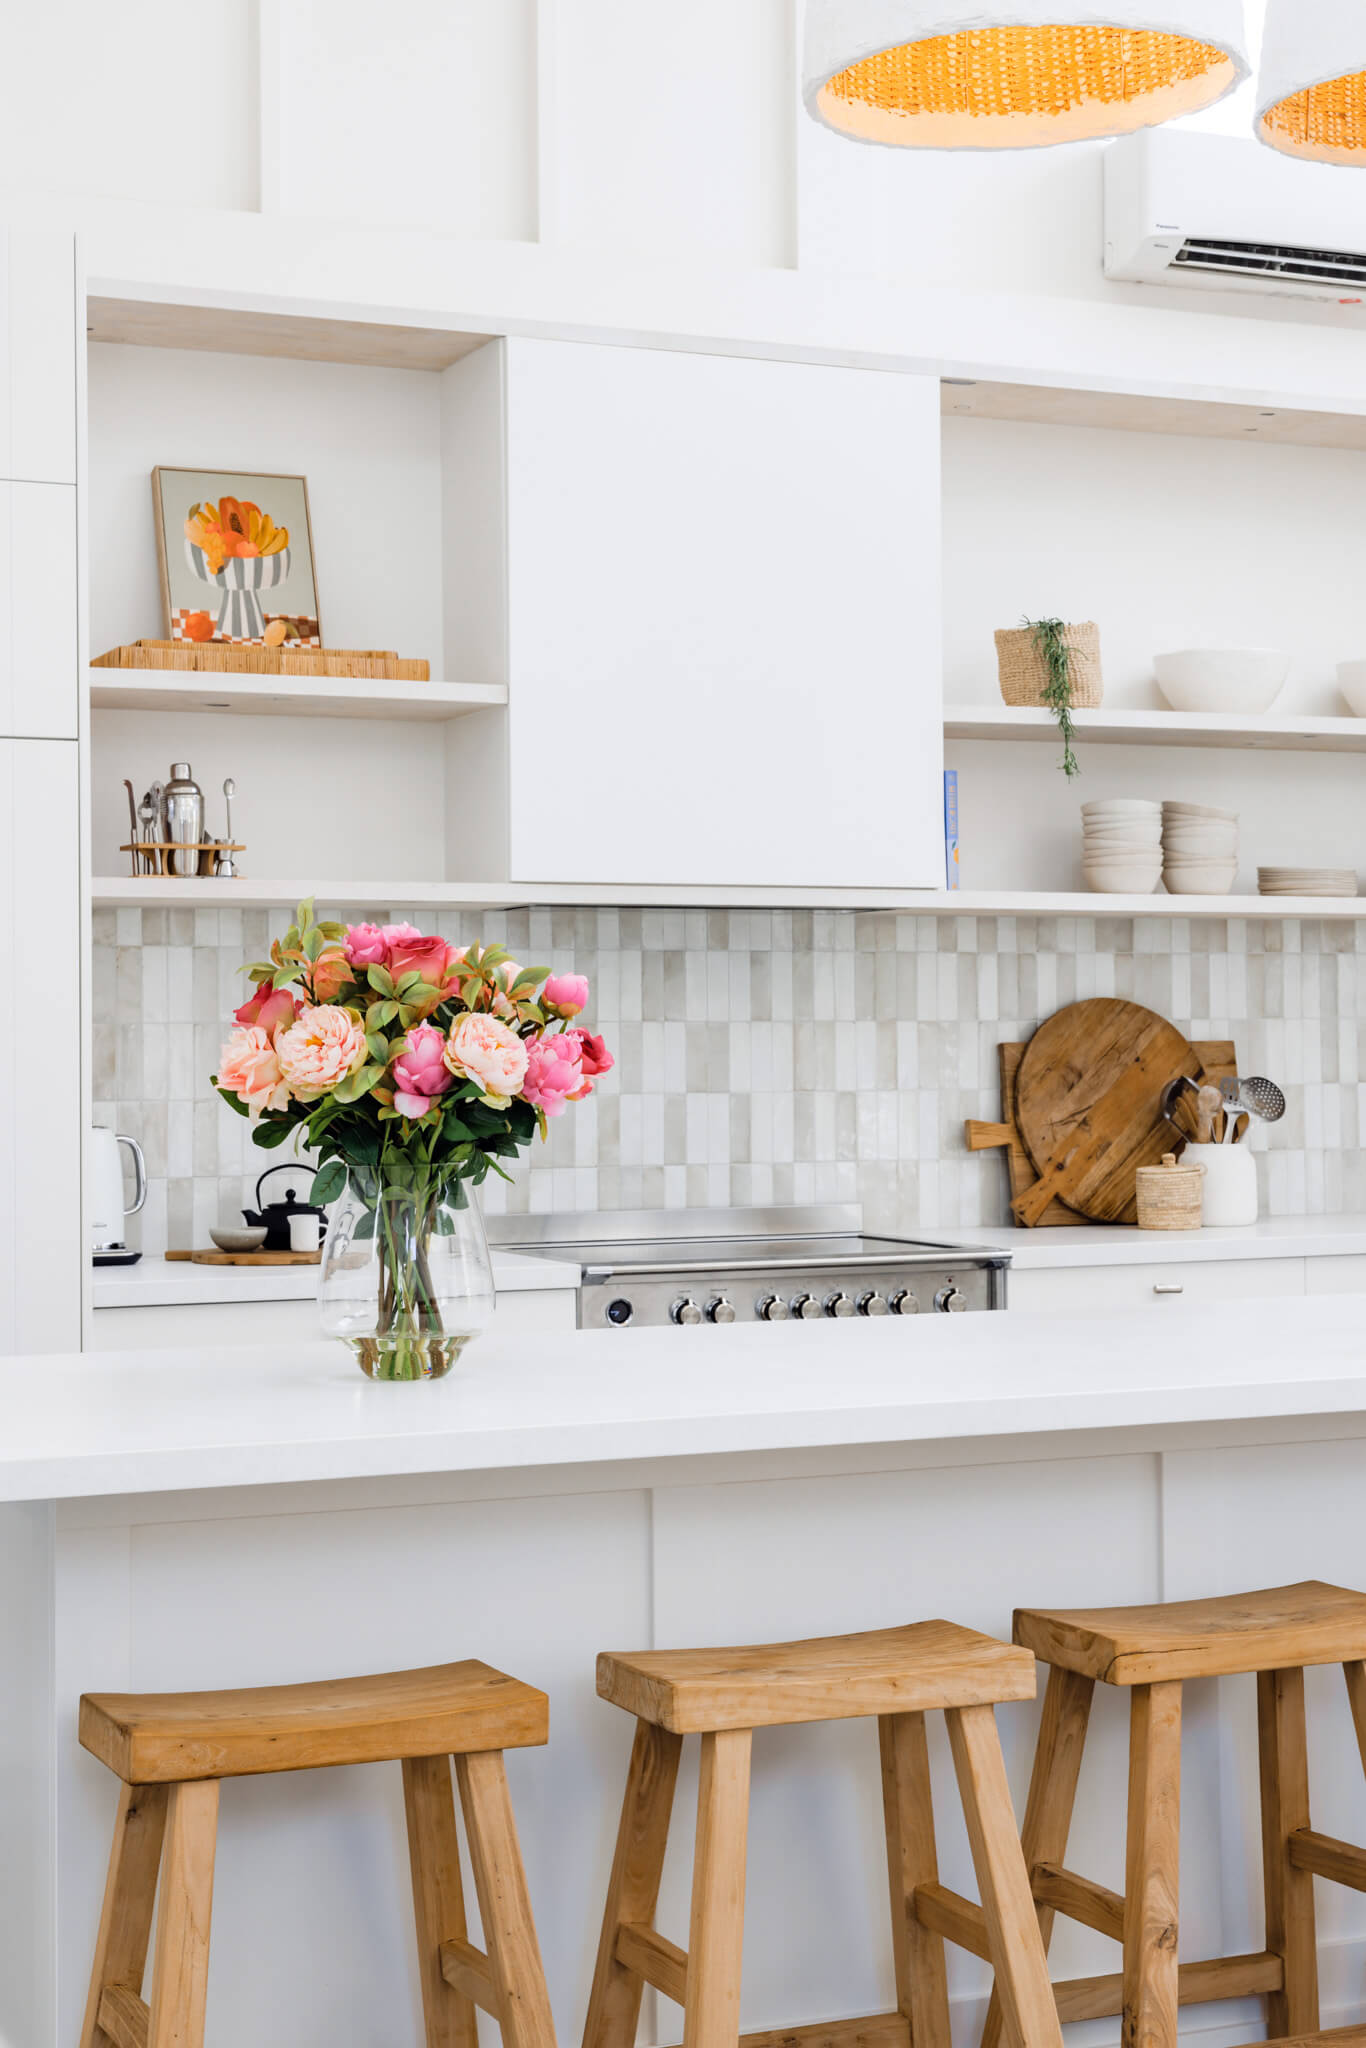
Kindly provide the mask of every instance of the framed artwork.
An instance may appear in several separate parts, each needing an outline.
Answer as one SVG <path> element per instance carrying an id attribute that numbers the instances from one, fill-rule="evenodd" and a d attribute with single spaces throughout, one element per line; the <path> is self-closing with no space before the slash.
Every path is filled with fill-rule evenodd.
<path id="1" fill-rule="evenodd" d="M 223 645 L 321 647 L 322 641 L 306 479 L 301 476 L 251 474 L 159 467 L 151 471 L 165 631 L 167 639 Z"/>

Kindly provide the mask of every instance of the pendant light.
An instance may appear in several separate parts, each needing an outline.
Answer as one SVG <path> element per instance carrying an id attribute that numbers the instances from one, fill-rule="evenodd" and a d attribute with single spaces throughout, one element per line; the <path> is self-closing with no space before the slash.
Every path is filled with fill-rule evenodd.
<path id="1" fill-rule="evenodd" d="M 1260 140 L 1286 154 L 1311 161 L 1366 167 L 1366 10 L 1359 0 L 1271 0 L 1267 16 L 1257 100 L 1256 131 Z"/>
<path id="2" fill-rule="evenodd" d="M 1248 77 L 1241 0 L 1110 0 L 1089 6 L 1046 0 L 808 0 L 804 100 L 812 117 L 849 139 L 898 146 L 946 149 L 1026 148 L 1119 135 L 1207 108 Z"/>

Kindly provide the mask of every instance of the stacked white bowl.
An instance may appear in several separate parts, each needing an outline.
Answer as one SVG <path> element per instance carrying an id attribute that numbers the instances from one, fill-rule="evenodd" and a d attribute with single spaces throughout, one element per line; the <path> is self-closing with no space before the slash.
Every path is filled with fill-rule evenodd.
<path id="1" fill-rule="evenodd" d="M 1285 867 L 1258 867 L 1259 894 L 1263 896 L 1355 897 L 1359 894 L 1357 873 L 1351 869 L 1302 868 Z"/>
<path id="2" fill-rule="evenodd" d="M 1238 814 L 1203 806 L 1170 801 L 1162 805 L 1163 880 L 1169 893 L 1187 895 L 1225 895 L 1232 890 L 1238 867 Z"/>
<path id="3" fill-rule="evenodd" d="M 1149 894 L 1155 891 L 1162 872 L 1162 812 L 1159 803 L 1135 799 L 1096 800 L 1083 805 L 1083 872 L 1087 887 L 1096 892 L 1124 894 Z"/>

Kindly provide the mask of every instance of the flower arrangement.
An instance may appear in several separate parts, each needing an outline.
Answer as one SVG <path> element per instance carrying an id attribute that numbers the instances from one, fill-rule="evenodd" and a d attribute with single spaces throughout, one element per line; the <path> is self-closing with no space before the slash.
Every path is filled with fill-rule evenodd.
<path id="1" fill-rule="evenodd" d="M 467 1208 L 467 1190 L 504 1166 L 571 1103 L 583 1100 L 614 1062 L 602 1039 L 577 1023 L 590 997 L 585 977 L 518 965 L 502 947 L 457 947 L 408 925 L 316 923 L 310 900 L 266 960 L 246 966 L 256 992 L 238 1009 L 213 1082 L 223 1099 L 252 1122 L 254 1143 L 273 1149 L 302 1126 L 319 1165 L 311 1199 L 327 1206 L 347 1191 L 360 1210 L 353 1237 L 374 1242 L 379 1265 L 377 1315 L 361 1363 L 379 1376 L 415 1379 L 448 1369 L 464 1337 L 447 1329 L 431 1268 L 432 1238 L 453 1233 L 452 1212 Z"/>
<path id="2" fill-rule="evenodd" d="M 251 501 L 224 496 L 215 504 L 209 501 L 192 505 L 184 526 L 186 538 L 204 553 L 211 577 L 219 575 L 227 558 L 254 558 L 282 553 L 289 546 L 289 530 L 284 527 L 276 527 L 270 517 Z"/>

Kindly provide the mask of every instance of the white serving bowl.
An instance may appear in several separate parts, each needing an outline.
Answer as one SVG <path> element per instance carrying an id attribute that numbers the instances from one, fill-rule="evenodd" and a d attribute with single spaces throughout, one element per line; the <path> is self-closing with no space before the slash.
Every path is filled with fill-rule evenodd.
<path id="1" fill-rule="evenodd" d="M 1211 807 L 1168 800 L 1162 804 L 1163 817 L 1181 821 L 1215 821 L 1237 825 L 1239 814 Z"/>
<path id="2" fill-rule="evenodd" d="M 1191 712 L 1258 714 L 1269 709 L 1285 684 L 1290 668 L 1290 656 L 1271 649 L 1201 650 L 1192 649 L 1158 655 L 1153 663 L 1160 692 L 1174 711 Z"/>
<path id="3" fill-rule="evenodd" d="M 1137 816 L 1160 815 L 1162 807 L 1157 801 L 1132 799 L 1091 800 L 1081 806 L 1083 818 L 1113 817 L 1127 815 Z"/>
<path id="4" fill-rule="evenodd" d="M 1150 861 L 1130 862 L 1084 863 L 1083 873 L 1087 888 L 1098 893 L 1133 894 L 1147 895 L 1154 892 L 1161 878 L 1160 864 Z"/>
<path id="5" fill-rule="evenodd" d="M 1351 710 L 1357 717 L 1366 717 L 1366 660 L 1355 660 L 1339 664 L 1337 671 L 1339 687 Z"/>
<path id="6" fill-rule="evenodd" d="M 1163 871 L 1163 880 L 1168 893 L 1182 895 L 1224 895 L 1231 892 L 1237 875 L 1237 862 L 1208 864 L 1168 864 Z"/>

